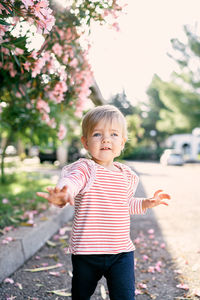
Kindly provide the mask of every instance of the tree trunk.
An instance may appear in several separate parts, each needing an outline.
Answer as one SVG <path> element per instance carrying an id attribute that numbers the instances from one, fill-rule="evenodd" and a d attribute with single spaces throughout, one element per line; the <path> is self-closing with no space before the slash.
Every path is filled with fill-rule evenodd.
<path id="1" fill-rule="evenodd" d="M 5 158 L 6 149 L 11 139 L 11 135 L 13 134 L 10 134 L 4 141 L 3 149 L 1 159 L 1 182 L 2 184 L 6 182 L 6 178 L 4 170 L 4 166 Z"/>

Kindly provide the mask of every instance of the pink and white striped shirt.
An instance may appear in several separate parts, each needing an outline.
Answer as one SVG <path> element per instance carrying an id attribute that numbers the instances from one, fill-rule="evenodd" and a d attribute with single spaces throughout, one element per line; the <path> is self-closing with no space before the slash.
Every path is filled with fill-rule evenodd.
<path id="1" fill-rule="evenodd" d="M 130 214 L 142 214 L 142 199 L 133 198 L 136 190 L 139 180 L 137 175 L 127 166 L 118 162 L 113 163 L 120 171 L 113 171 L 109 170 L 89 159 L 79 159 L 78 161 L 63 168 L 57 186 L 61 188 L 67 184 L 70 194 L 75 198 L 75 212 L 69 250 L 70 253 L 77 254 L 114 254 L 124 252 L 128 252 L 134 250 L 135 248 L 130 238 Z"/>

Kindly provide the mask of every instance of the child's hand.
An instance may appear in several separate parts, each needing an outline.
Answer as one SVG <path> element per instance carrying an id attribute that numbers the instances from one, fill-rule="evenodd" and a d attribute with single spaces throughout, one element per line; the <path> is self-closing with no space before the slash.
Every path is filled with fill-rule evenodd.
<path id="1" fill-rule="evenodd" d="M 70 194 L 68 193 L 67 188 L 68 190 L 67 186 L 65 186 L 61 189 L 57 187 L 53 188 L 47 188 L 48 192 L 49 193 L 41 192 L 37 192 L 36 194 L 41 197 L 42 197 L 48 200 L 49 203 L 53 204 L 62 208 L 63 207 L 68 203 L 69 203 L 72 205 L 74 205 L 74 201 Z"/>
<path id="2" fill-rule="evenodd" d="M 166 193 L 163 192 L 163 190 L 157 190 L 154 194 L 154 196 L 150 198 L 146 199 L 145 198 L 142 202 L 142 205 L 143 209 L 152 208 L 161 204 L 168 206 L 168 203 L 164 200 L 168 199 L 167 200 L 171 199 L 170 195 Z"/>

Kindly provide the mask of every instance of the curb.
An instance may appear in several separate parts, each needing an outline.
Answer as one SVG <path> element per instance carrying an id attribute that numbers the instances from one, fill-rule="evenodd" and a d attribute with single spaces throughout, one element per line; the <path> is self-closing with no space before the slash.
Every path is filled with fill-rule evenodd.
<path id="1" fill-rule="evenodd" d="M 0 283 L 7 277 L 8 277 L 13 273 L 21 266 L 42 247 L 51 236 L 56 233 L 61 226 L 68 221 L 73 217 L 74 208 L 68 204 L 67 206 L 61 209 L 53 206 L 47 211 L 44 213 L 43 217 L 36 217 L 35 219 L 36 227 L 22 227 L 18 228 L 14 231 L 0 238 Z M 2 241 L 8 235 L 14 239 L 11 243 L 3 246 Z"/>

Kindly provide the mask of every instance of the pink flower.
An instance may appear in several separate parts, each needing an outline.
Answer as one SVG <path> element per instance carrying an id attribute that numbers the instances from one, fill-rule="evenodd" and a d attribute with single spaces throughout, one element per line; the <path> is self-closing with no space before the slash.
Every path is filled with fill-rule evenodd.
<path id="1" fill-rule="evenodd" d="M 5 199 L 2 199 L 2 203 L 4 204 L 8 204 L 10 202 L 7 198 L 3 198 Z"/>
<path id="2" fill-rule="evenodd" d="M 140 290 L 138 289 L 137 289 L 135 291 L 135 295 L 140 295 L 144 293 Z"/>
<path id="3" fill-rule="evenodd" d="M 52 128 L 56 128 L 56 123 L 55 118 L 51 118 L 53 119 L 49 119 L 47 123 L 48 126 Z"/>
<path id="4" fill-rule="evenodd" d="M 28 71 L 30 70 L 30 67 L 31 63 L 27 61 L 22 65 L 24 65 L 24 69 Z"/>
<path id="5" fill-rule="evenodd" d="M 158 261 L 155 267 L 155 269 L 157 272 L 161 272 L 161 268 L 160 268 L 162 264 L 162 262 L 160 261 Z"/>
<path id="6" fill-rule="evenodd" d="M 148 271 L 150 273 L 155 273 L 155 267 L 151 266 L 149 266 Z"/>
<path id="7" fill-rule="evenodd" d="M 190 290 L 189 289 L 188 285 L 184 284 L 181 283 L 181 284 L 176 285 L 177 289 L 178 288 L 186 290 Z"/>
<path id="8" fill-rule="evenodd" d="M 150 234 L 154 234 L 154 229 L 149 229 L 148 232 Z"/>
<path id="9" fill-rule="evenodd" d="M 135 244 L 139 244 L 141 241 L 141 240 L 138 236 L 134 241 Z"/>
<path id="10" fill-rule="evenodd" d="M 147 289 L 147 285 L 142 283 L 140 283 L 138 284 L 139 288 L 146 289 Z"/>
<path id="11" fill-rule="evenodd" d="M 37 59 L 32 70 L 32 77 L 35 78 L 36 76 L 36 75 L 40 74 L 42 69 L 44 66 L 46 62 L 46 61 L 43 57 L 39 57 L 41 58 Z"/>
<path id="12" fill-rule="evenodd" d="M 61 48 L 60 44 L 56 43 L 55 45 L 54 43 L 54 47 L 53 45 L 52 49 L 56 55 L 60 57 L 62 54 L 62 46 Z"/>
<path id="13" fill-rule="evenodd" d="M 120 28 L 118 23 L 116 22 L 115 21 L 112 25 L 112 26 L 118 33 L 120 30 Z"/>
<path id="14" fill-rule="evenodd" d="M 60 124 L 59 131 L 57 135 L 60 140 L 63 140 L 66 135 L 67 131 L 65 126 L 62 124 Z"/>
<path id="15" fill-rule="evenodd" d="M 47 8 L 49 5 L 48 1 L 46 0 L 42 0 L 38 2 L 35 6 L 35 11 L 38 12 L 43 8 Z"/>
<path id="16" fill-rule="evenodd" d="M 11 295 L 11 296 L 6 298 L 6 300 L 12 300 L 16 299 L 16 296 Z"/>
<path id="17" fill-rule="evenodd" d="M 50 113 L 50 108 L 47 102 L 43 100 L 40 98 L 39 98 L 37 102 L 36 107 L 40 112 Z"/>
<path id="18" fill-rule="evenodd" d="M 12 241 L 15 240 L 11 237 L 6 237 L 6 238 L 2 240 L 2 244 L 8 244 Z"/>
<path id="19" fill-rule="evenodd" d="M 24 50 L 16 47 L 14 51 L 15 55 L 23 55 L 24 54 Z"/>
<path id="20" fill-rule="evenodd" d="M 27 10 L 28 10 L 29 6 L 33 6 L 34 4 L 33 0 L 21 0 Z"/>
<path id="21" fill-rule="evenodd" d="M 3 231 L 8 232 L 10 231 L 15 227 L 11 226 L 6 226 L 8 227 L 4 227 Z"/>
<path id="22" fill-rule="evenodd" d="M 4 283 L 8 283 L 13 284 L 14 282 L 15 281 L 11 278 L 6 278 L 5 280 L 4 278 Z"/>
<path id="23" fill-rule="evenodd" d="M 160 246 L 162 248 L 166 248 L 166 247 L 165 243 L 161 243 Z"/>
<path id="24" fill-rule="evenodd" d="M 149 239 L 154 239 L 155 237 L 153 234 L 151 235 L 149 235 Z"/>
<path id="25" fill-rule="evenodd" d="M 0 25 L 0 36 L 4 36 L 6 31 L 7 31 L 6 26 Z M 1 5 L 1 4 L 0 3 L 0 5 Z"/>
<path id="26" fill-rule="evenodd" d="M 73 58 L 69 64 L 71 67 L 76 68 L 78 66 L 78 62 L 77 58 Z"/>
<path id="27" fill-rule="evenodd" d="M 48 265 L 48 263 L 41 263 L 42 268 L 43 267 L 47 267 Z"/>
<path id="28" fill-rule="evenodd" d="M 65 54 L 62 60 L 63 60 L 63 63 L 66 64 L 68 63 L 69 55 L 67 54 Z"/>
<path id="29" fill-rule="evenodd" d="M 38 57 L 37 58 L 38 54 L 35 50 L 31 52 L 33 53 L 30 54 L 30 57 L 34 58 L 36 61 Z"/>
<path id="30" fill-rule="evenodd" d="M 144 261 L 149 260 L 149 257 L 147 255 L 143 255 L 143 259 Z"/>

